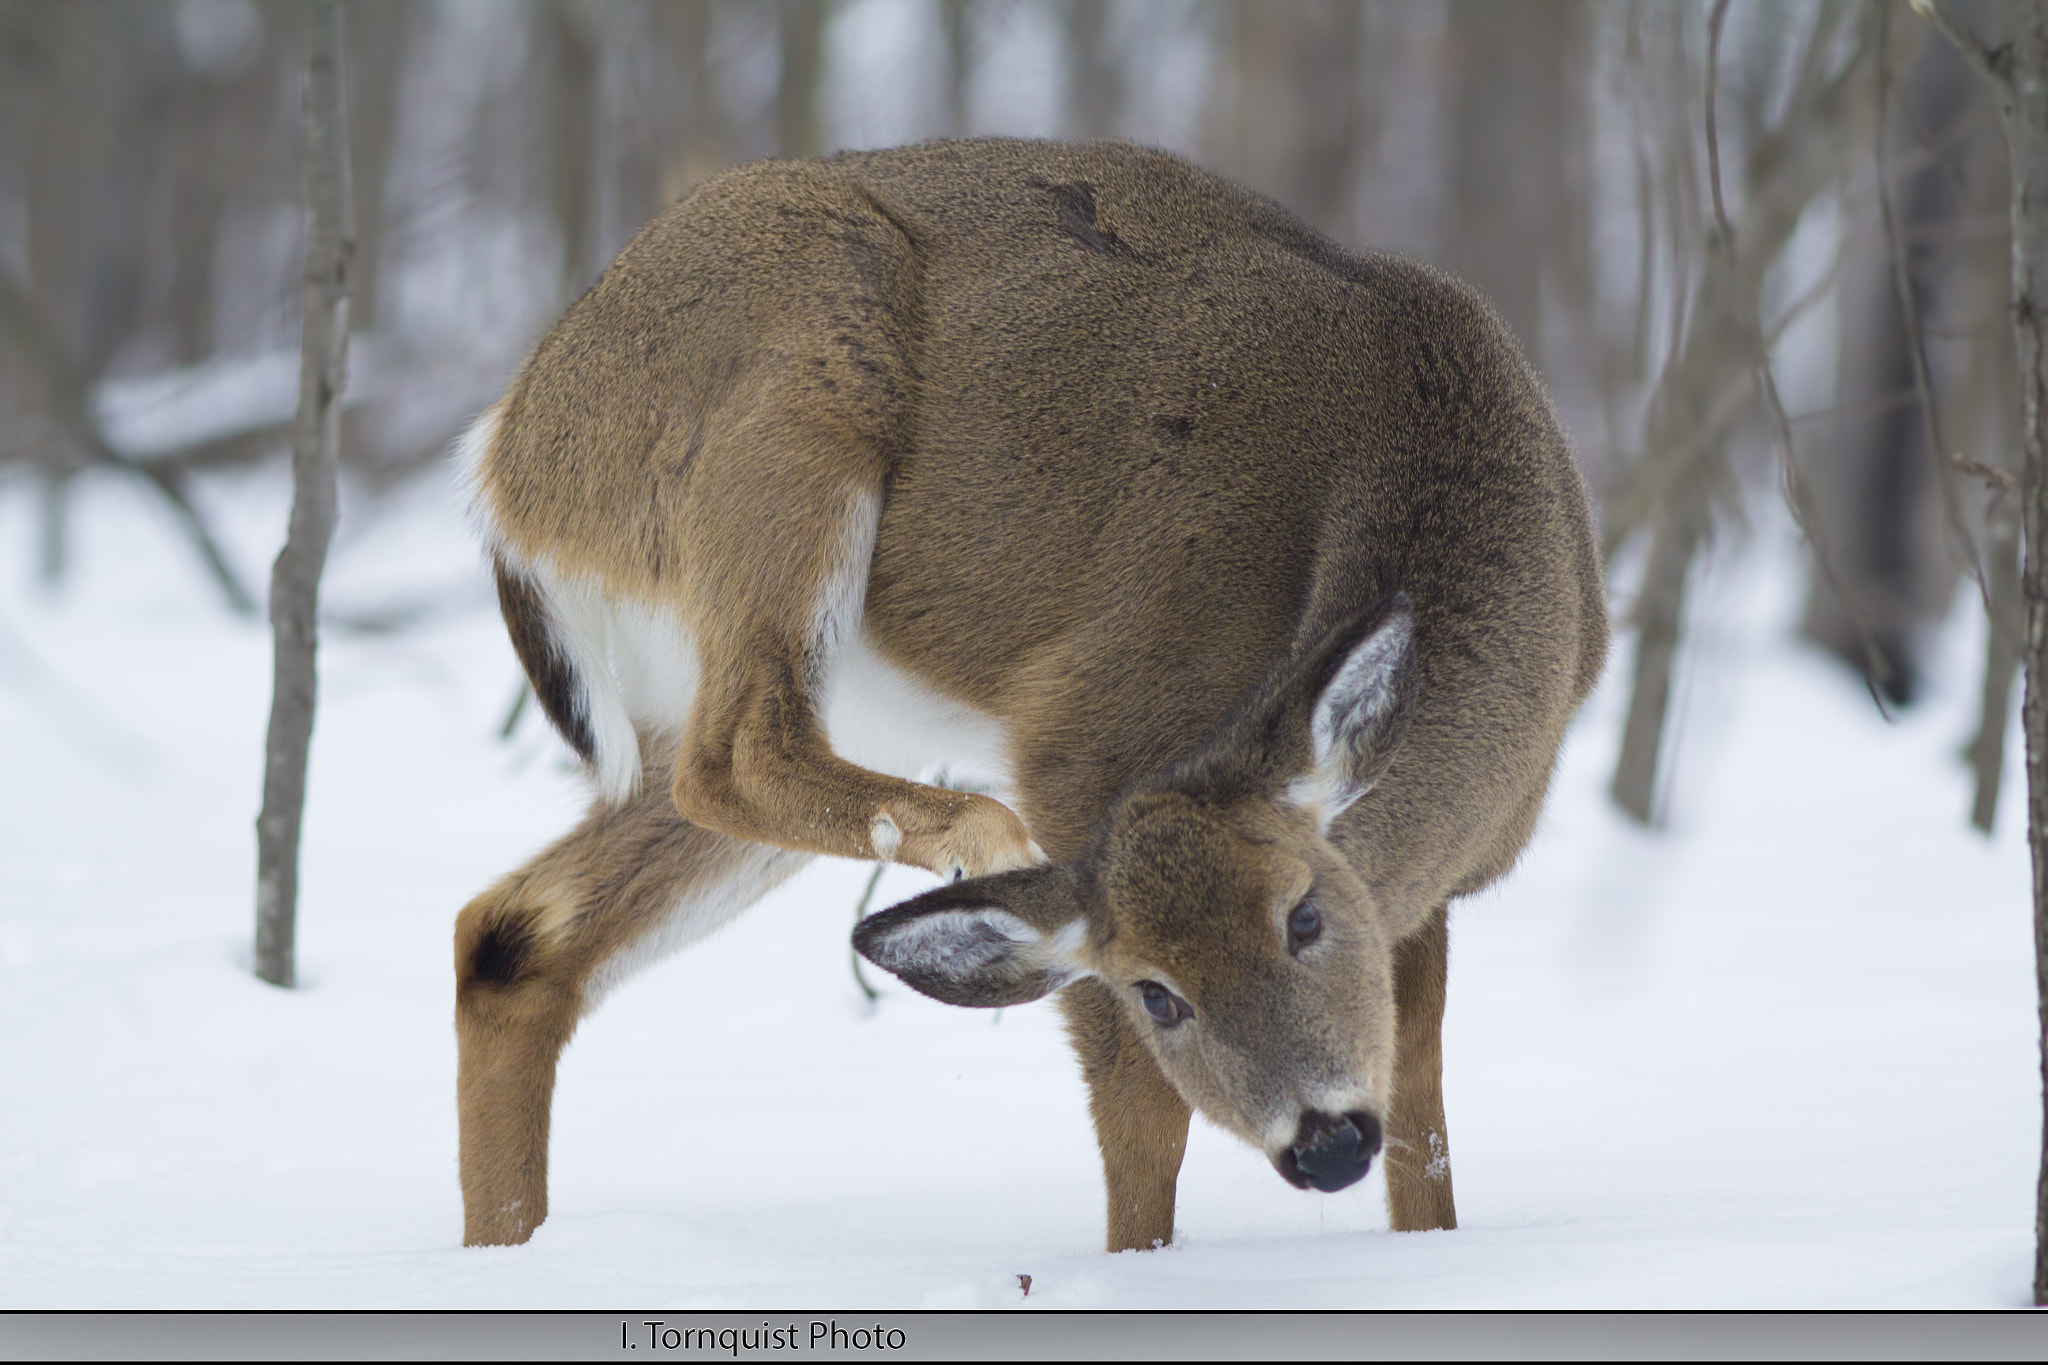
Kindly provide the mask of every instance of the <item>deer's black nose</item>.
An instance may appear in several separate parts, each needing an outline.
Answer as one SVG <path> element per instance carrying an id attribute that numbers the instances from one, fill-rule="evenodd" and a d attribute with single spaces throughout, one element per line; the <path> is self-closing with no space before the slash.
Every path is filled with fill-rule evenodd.
<path id="1" fill-rule="evenodd" d="M 1303 1117 L 1293 1145 L 1281 1154 L 1277 1164 L 1282 1175 L 1297 1187 L 1331 1193 L 1349 1186 L 1367 1175 L 1373 1156 L 1381 1149 L 1382 1133 L 1380 1122 L 1369 1113 L 1354 1111 L 1340 1116 L 1313 1110 Z"/>

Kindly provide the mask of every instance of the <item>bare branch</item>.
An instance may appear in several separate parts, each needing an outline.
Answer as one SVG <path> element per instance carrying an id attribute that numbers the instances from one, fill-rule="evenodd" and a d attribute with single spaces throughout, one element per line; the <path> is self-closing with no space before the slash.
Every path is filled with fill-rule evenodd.
<path id="1" fill-rule="evenodd" d="M 2010 77 L 1999 49 L 1995 49 L 1942 9 L 1936 0 L 1908 0 L 1909 7 L 1919 16 L 1939 29 L 1980 76 L 1996 88 L 2010 85 Z"/>
<path id="2" fill-rule="evenodd" d="M 1856 630 L 1865 658 L 1865 683 L 1870 697 L 1882 715 L 1891 717 L 1878 686 L 1891 672 L 1862 613 L 1846 591 L 1821 528 L 1811 492 L 1798 463 L 1792 426 L 1775 381 L 1769 347 L 1751 291 L 1741 290 L 1734 303 L 1752 345 L 1755 372 L 1782 449 L 1785 495 L 1796 526 L 1812 547 L 1824 578 Z M 1710 19 L 1709 65 L 1707 70 L 1706 129 L 1716 226 L 1724 252 L 1732 262 L 1737 256 L 1738 245 L 1734 225 L 1727 217 L 1720 184 L 1714 91 L 1717 84 L 1720 26 L 1725 20 L 1729 0 L 1718 0 Z M 1809 43 L 1816 46 L 1823 40 L 1817 31 Z M 1731 268 L 1730 275 L 1739 281 L 1742 273 Z"/>
<path id="3" fill-rule="evenodd" d="M 1718 136 L 1717 97 L 1720 41 L 1731 0 L 1717 0 L 1709 21 L 1709 51 L 1705 87 L 1705 132 L 1709 165 L 1709 178 L 1715 221 L 1723 232 L 1732 235 L 1732 227 L 1729 221 L 1723 198 Z"/>
<path id="4" fill-rule="evenodd" d="M 139 461 L 115 448 L 107 439 L 92 409 L 88 388 L 60 335 L 26 292 L 10 274 L 0 270 L 0 328 L 13 338 L 19 351 L 42 372 L 55 417 L 62 429 L 94 462 L 116 468 L 152 484 L 167 501 L 236 614 L 251 617 L 257 612 L 255 599 L 236 574 L 203 517 L 184 490 L 184 471 L 176 465 Z"/>
<path id="5" fill-rule="evenodd" d="M 1948 458 L 1949 465 L 1955 470 L 1979 479 L 1997 496 L 2018 493 L 2020 486 L 2018 478 L 2009 471 L 1995 467 L 1966 456 L 1960 452 L 1952 452 Z"/>

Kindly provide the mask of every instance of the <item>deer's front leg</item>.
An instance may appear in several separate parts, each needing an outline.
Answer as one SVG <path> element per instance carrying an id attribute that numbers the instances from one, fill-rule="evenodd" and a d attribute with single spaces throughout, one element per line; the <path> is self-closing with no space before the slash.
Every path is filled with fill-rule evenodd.
<path id="1" fill-rule="evenodd" d="M 1457 1227 L 1443 1106 L 1441 1031 L 1446 999 L 1448 942 L 1446 909 L 1440 906 L 1425 924 L 1396 947 L 1395 972 L 1397 1027 L 1395 1070 L 1385 1169 L 1391 1227 L 1400 1232 Z"/>
<path id="2" fill-rule="evenodd" d="M 1090 1091 L 1090 1106 L 1103 1159 L 1107 1194 L 1107 1251 L 1114 1252 L 1168 1245 L 1173 1238 L 1177 1177 L 1184 1157 L 1191 1111 L 1160 1071 L 1106 988 L 1090 979 L 1068 988 L 1058 997 Z"/>

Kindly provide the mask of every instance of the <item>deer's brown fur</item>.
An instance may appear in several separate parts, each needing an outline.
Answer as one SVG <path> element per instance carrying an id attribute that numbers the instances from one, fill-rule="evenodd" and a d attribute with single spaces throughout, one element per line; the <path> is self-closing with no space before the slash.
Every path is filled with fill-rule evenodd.
<path id="1" fill-rule="evenodd" d="M 1447 901 L 1500 877 L 1529 838 L 1566 722 L 1598 676 L 1608 632 L 1583 487 L 1540 386 L 1485 303 L 1427 266 L 1335 248 L 1278 207 L 1163 154 L 1124 145 L 975 141 L 744 167 L 712 181 L 653 221 L 548 335 L 470 443 L 470 475 L 516 646 L 552 719 L 594 764 L 605 794 L 581 827 L 463 911 L 456 938 L 467 1240 L 523 1241 L 544 1214 L 547 1117 L 555 1055 L 604 982 L 736 909 L 809 854 L 893 858 L 964 880 L 863 924 L 861 949 L 940 998 L 987 1005 L 1057 989 L 1085 1070 L 1107 1174 L 1111 1249 L 1168 1241 L 1191 1104 L 1285 1163 L 1312 1147 L 1308 1114 L 1343 1103 L 1362 1129 L 1386 1121 L 1395 1226 L 1453 1226 L 1439 1079 Z M 1016 808 L 856 766 L 834 752 L 824 701 L 855 657 L 999 735 Z M 1161 1029 L 1136 988 L 1165 978 L 1192 1014 Z M 1321 937 L 1296 945 L 1290 914 L 1313 904 Z"/>

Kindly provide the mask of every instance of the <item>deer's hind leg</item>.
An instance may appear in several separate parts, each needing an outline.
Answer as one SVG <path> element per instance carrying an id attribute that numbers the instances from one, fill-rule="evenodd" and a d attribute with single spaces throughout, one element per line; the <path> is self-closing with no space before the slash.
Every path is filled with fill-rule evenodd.
<path id="1" fill-rule="evenodd" d="M 860 767 L 834 753 L 820 717 L 821 704 L 844 652 L 859 636 L 886 480 L 886 465 L 874 435 L 832 408 L 773 387 L 714 416 L 691 471 L 687 497 L 674 523 L 674 610 L 687 623 L 700 660 L 696 694 L 676 752 L 673 799 L 685 819 L 731 836 L 810 853 L 908 863 L 952 878 L 1005 870 L 1041 860 L 1023 824 L 1007 807 L 986 796 L 937 788 Z"/>
<path id="2" fill-rule="evenodd" d="M 469 904 L 457 919 L 455 944 L 460 1170 L 465 1210 L 465 1245 L 523 1244 L 546 1216 L 550 1117 L 557 1061 L 578 1020 L 627 974 L 727 923 L 807 860 L 798 855 L 733 839 L 681 821 L 668 798 L 666 764 L 649 766 L 641 794 L 618 807 L 599 803 L 577 828 Z"/>

